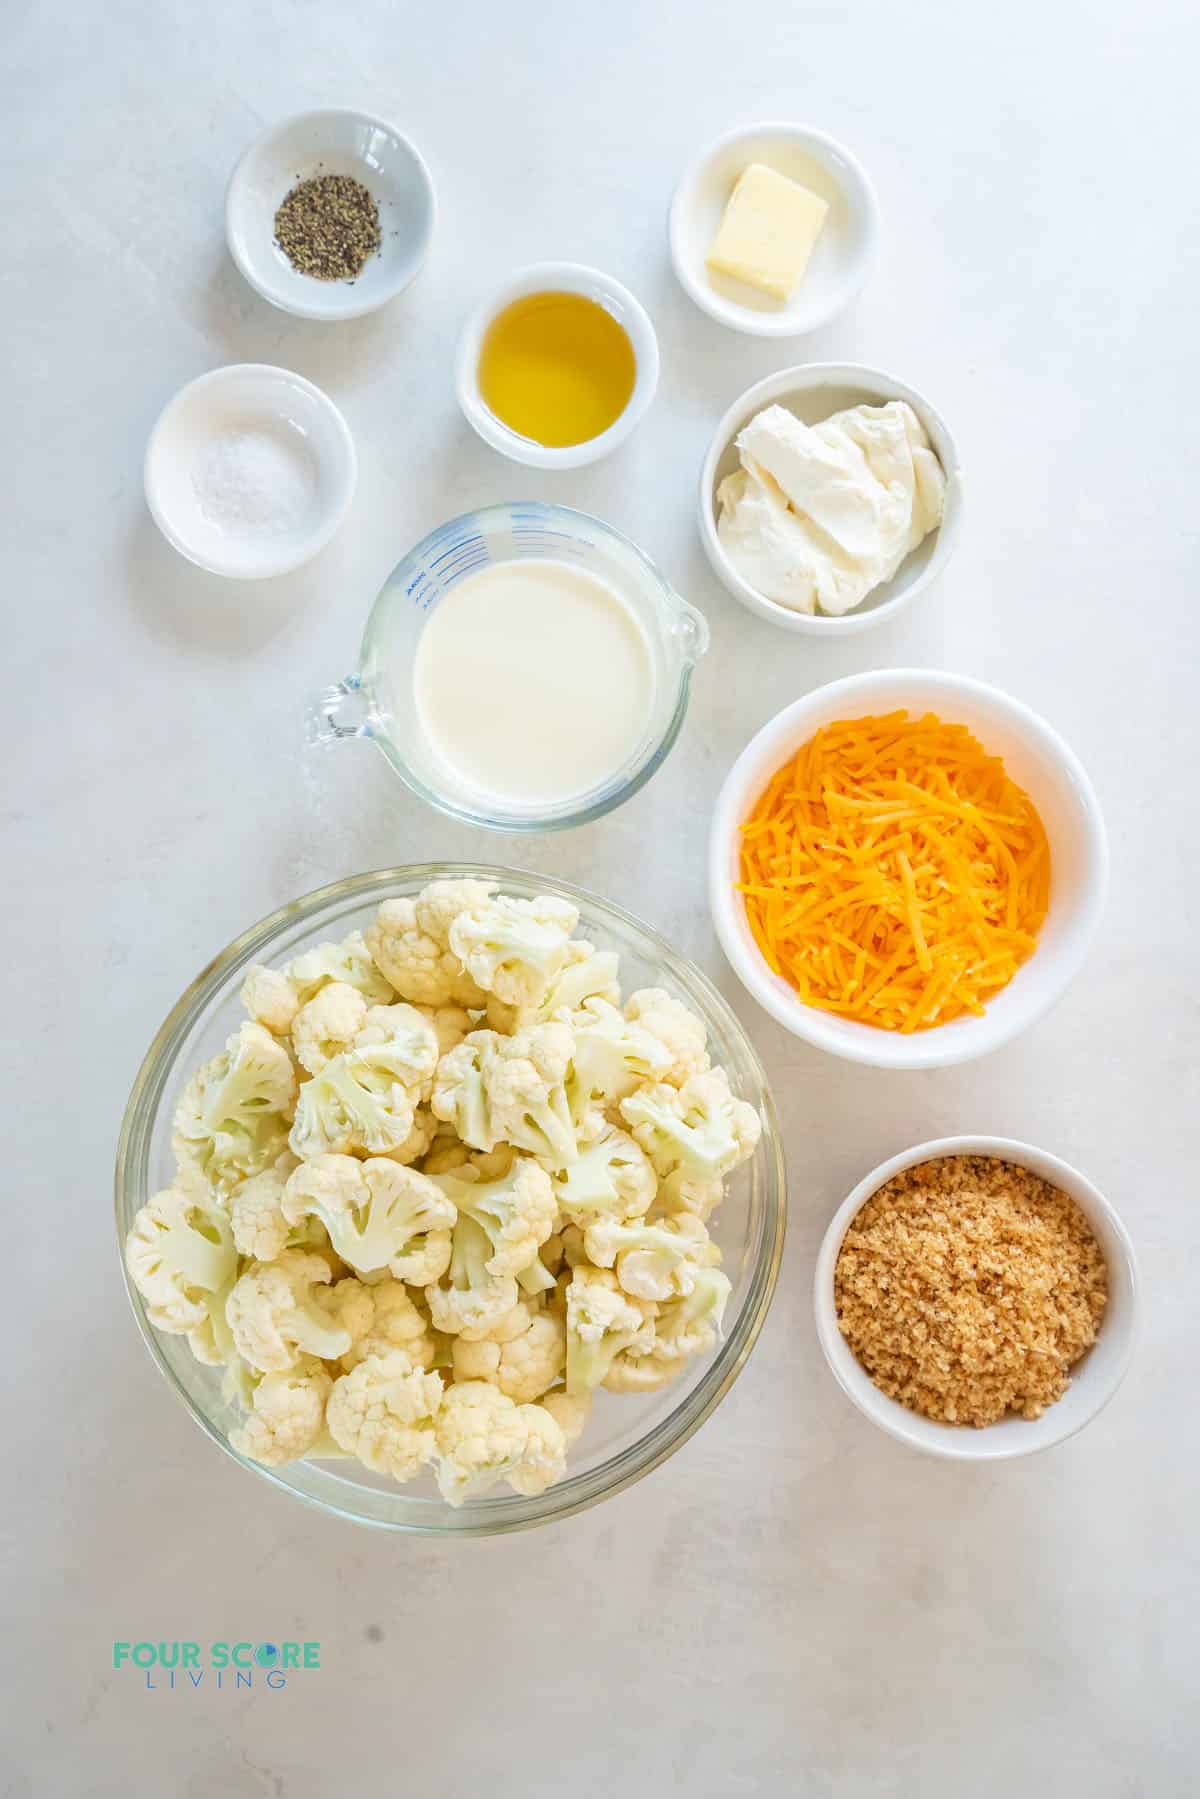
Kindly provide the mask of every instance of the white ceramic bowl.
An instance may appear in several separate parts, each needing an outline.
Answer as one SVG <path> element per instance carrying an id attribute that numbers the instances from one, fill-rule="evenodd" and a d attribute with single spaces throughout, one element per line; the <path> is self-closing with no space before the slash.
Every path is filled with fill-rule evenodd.
<path id="1" fill-rule="evenodd" d="M 226 232 L 229 249 L 241 273 L 263 298 L 291 314 L 314 320 L 348 319 L 369 313 L 410 285 L 428 254 L 435 222 L 435 195 L 430 173 L 415 146 L 388 121 L 356 110 L 330 109 L 295 115 L 270 128 L 251 144 L 233 171 L 226 196 Z M 360 181 L 374 197 L 380 213 L 382 244 L 353 282 L 320 280 L 297 272 L 275 240 L 274 221 L 277 208 L 296 183 L 319 174 L 348 175 Z"/>
<path id="2" fill-rule="evenodd" d="M 258 579 L 286 573 L 313 558 L 333 536 L 354 497 L 357 467 L 354 444 L 344 418 L 330 399 L 314 384 L 291 371 L 269 365 L 243 364 L 219 368 L 187 384 L 168 402 L 151 432 L 144 463 L 144 485 L 149 510 L 166 539 L 187 559 L 212 573 L 242 579 Z M 301 467 L 311 476 L 312 502 L 294 528 L 268 531 L 247 523 L 223 525 L 205 514 L 196 483 L 223 437 L 240 433 L 263 434 L 273 445 L 295 446 Z"/>
<path id="3" fill-rule="evenodd" d="M 772 122 L 739 126 L 702 153 L 683 175 L 670 206 L 669 231 L 672 260 L 682 287 L 702 310 L 723 324 L 753 335 L 782 337 L 807 333 L 828 322 L 854 298 L 865 282 L 875 256 L 878 233 L 878 204 L 866 174 L 848 150 L 821 132 L 795 124 Z M 787 302 L 779 302 L 745 284 L 709 273 L 705 260 L 736 181 L 748 164 L 762 162 L 826 199 L 830 209 L 808 265 Z"/>
<path id="4" fill-rule="evenodd" d="M 856 675 L 821 687 L 784 709 L 753 738 L 731 769 L 718 797 L 709 842 L 710 903 L 716 931 L 733 969 L 754 998 L 790 1033 L 845 1059 L 879 1067 L 917 1069 L 964 1063 L 997 1048 L 1022 1032 L 1057 999 L 1082 964 L 1103 907 L 1108 875 L 1107 841 L 1101 812 L 1087 775 L 1071 750 L 1052 728 L 1020 702 L 985 684 L 953 673 L 904 668 Z M 838 720 L 886 713 L 904 707 L 914 716 L 932 710 L 945 721 L 966 725 L 989 751 L 1002 757 L 1009 775 L 1028 792 L 1043 821 L 1051 852 L 1051 901 L 1035 952 L 980 1016 L 965 1016 L 924 1031 L 902 1034 L 847 1019 L 804 1004 L 790 985 L 770 970 L 753 939 L 735 883 L 738 879 L 740 825 L 776 770 L 822 726 Z"/>
<path id="5" fill-rule="evenodd" d="M 710 565 L 728 592 L 755 614 L 790 632 L 826 637 L 856 634 L 895 617 L 946 568 L 961 533 L 963 509 L 963 478 L 956 445 L 941 415 L 913 388 L 884 372 L 853 364 L 812 364 L 788 368 L 757 383 L 736 400 L 717 425 L 701 470 L 698 498 L 699 531 Z M 718 539 L 716 494 L 721 481 L 740 466 L 735 439 L 751 418 L 771 404 L 781 404 L 810 426 L 859 403 L 878 405 L 892 400 L 906 400 L 920 420 L 947 477 L 944 514 L 939 527 L 928 535 L 889 581 L 880 585 L 854 610 L 839 617 L 801 614 L 761 594 L 739 574 Z"/>
<path id="6" fill-rule="evenodd" d="M 456 358 L 456 391 L 460 407 L 469 424 L 486 443 L 517 463 L 543 469 L 572 469 L 594 463 L 612 452 L 627 439 L 652 404 L 659 376 L 659 349 L 653 326 L 643 307 L 624 286 L 600 271 L 571 262 L 547 262 L 529 266 L 507 279 L 477 307 L 461 333 Z M 543 292 L 576 292 L 602 306 L 624 329 L 632 344 L 636 367 L 634 387 L 625 409 L 606 431 L 582 443 L 563 447 L 548 447 L 521 436 L 504 425 L 486 405 L 479 389 L 478 368 L 484 334 L 497 315 L 516 300 Z"/>
<path id="7" fill-rule="evenodd" d="M 1005 1138 L 960 1136 L 923 1143 L 881 1164 L 859 1184 L 838 1209 L 824 1237 L 815 1269 L 814 1302 L 818 1336 L 829 1366 L 842 1389 L 863 1414 L 894 1437 L 919 1450 L 948 1459 L 979 1461 L 1003 1460 L 1036 1452 L 1074 1435 L 1096 1416 L 1115 1394 L 1128 1369 L 1138 1333 L 1138 1277 L 1133 1249 L 1125 1228 L 1110 1204 L 1085 1176 L 1063 1161 L 1035 1147 Z M 936 1158 L 961 1155 L 990 1156 L 1016 1163 L 1065 1192 L 1088 1218 L 1108 1264 L 1109 1297 L 1095 1343 L 1076 1367 L 1067 1391 L 1035 1421 L 1012 1416 L 982 1428 L 942 1424 L 905 1408 L 878 1389 L 847 1345 L 838 1325 L 834 1295 L 834 1273 L 843 1240 L 856 1213 L 885 1182 L 915 1164 Z"/>

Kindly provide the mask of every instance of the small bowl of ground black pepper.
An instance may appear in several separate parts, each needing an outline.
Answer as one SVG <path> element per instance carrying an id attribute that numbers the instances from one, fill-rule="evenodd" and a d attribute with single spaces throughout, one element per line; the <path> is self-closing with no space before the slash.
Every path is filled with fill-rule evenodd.
<path id="1" fill-rule="evenodd" d="M 347 319 L 369 313 L 405 289 L 418 273 L 431 243 L 435 217 L 434 189 L 429 172 L 417 149 L 394 126 L 372 115 L 350 110 L 325 110 L 297 115 L 269 129 L 248 148 L 231 176 L 226 202 L 226 232 L 231 255 L 246 280 L 269 302 L 297 316 L 321 320 Z"/>
<path id="2" fill-rule="evenodd" d="M 861 1182 L 837 1211 L 819 1252 L 814 1292 L 818 1337 L 841 1389 L 868 1418 L 911 1447 L 949 1459 L 991 1461 L 1029 1454 L 1071 1437 L 1100 1412 L 1119 1387 L 1133 1354 L 1137 1325 L 1137 1272 L 1130 1239 L 1111 1205 L 1082 1174 L 1057 1158 L 1028 1145 L 1002 1138 L 955 1137 L 922 1144 L 884 1163 Z"/>

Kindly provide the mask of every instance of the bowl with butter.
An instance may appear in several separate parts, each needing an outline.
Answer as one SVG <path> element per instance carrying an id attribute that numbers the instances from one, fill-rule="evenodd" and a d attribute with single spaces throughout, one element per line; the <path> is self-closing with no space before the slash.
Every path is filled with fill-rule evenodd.
<path id="1" fill-rule="evenodd" d="M 752 386 L 733 403 L 716 428 L 701 470 L 698 499 L 700 537 L 713 570 L 729 593 L 756 614 L 788 631 L 814 635 L 856 634 L 895 616 L 943 571 L 957 542 L 962 522 L 962 472 L 955 443 L 942 417 L 914 388 L 880 371 L 853 364 L 812 364 L 786 369 Z"/>
<path id="2" fill-rule="evenodd" d="M 682 176 L 672 201 L 669 220 L 670 252 L 679 281 L 692 300 L 715 320 L 742 332 L 763 336 L 799 335 L 825 324 L 853 299 L 865 282 L 874 259 L 878 232 L 878 207 L 869 179 L 851 153 L 825 134 L 799 125 L 769 122 L 737 127 L 703 152 Z"/>

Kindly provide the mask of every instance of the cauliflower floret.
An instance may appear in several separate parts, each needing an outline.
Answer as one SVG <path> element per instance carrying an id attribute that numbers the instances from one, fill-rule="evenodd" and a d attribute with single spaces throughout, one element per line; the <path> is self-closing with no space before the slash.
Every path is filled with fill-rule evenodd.
<path id="1" fill-rule="evenodd" d="M 689 1178 L 681 1166 L 659 1182 L 655 1211 L 671 1217 L 690 1214 L 706 1222 L 724 1198 L 724 1179 L 720 1176 L 709 1180 Z"/>
<path id="2" fill-rule="evenodd" d="M 296 1158 L 286 1149 L 270 1167 L 242 1182 L 231 1194 L 229 1206 L 234 1244 L 240 1255 L 263 1262 L 274 1260 L 289 1243 L 292 1227 L 280 1208 L 286 1179 L 298 1165 Z"/>
<path id="3" fill-rule="evenodd" d="M 620 1393 L 642 1393 L 659 1389 L 677 1377 L 690 1357 L 710 1351 L 719 1337 L 725 1308 L 731 1289 L 729 1279 L 714 1266 L 698 1269 L 692 1291 L 660 1305 L 655 1323 L 654 1341 L 648 1351 L 634 1347 L 616 1357 L 603 1383 L 607 1390 Z"/>
<path id="4" fill-rule="evenodd" d="M 394 1149 L 383 1153 L 386 1158 L 407 1166 L 419 1161 L 430 1149 L 438 1132 L 439 1123 L 427 1107 L 419 1106 L 415 1112 L 412 1126 L 403 1143 Z"/>
<path id="5" fill-rule="evenodd" d="M 291 1031 L 293 1053 L 309 1074 L 319 1073 L 333 1057 L 349 1047 L 362 1027 L 367 1014 L 367 1004 L 361 993 L 347 983 L 330 981 L 296 1012 Z"/>
<path id="6" fill-rule="evenodd" d="M 355 1362 L 363 1358 L 362 1345 L 372 1331 L 376 1316 L 375 1290 L 353 1276 L 345 1276 L 327 1287 L 314 1289 L 313 1300 L 351 1339 L 343 1358 L 351 1358 Z"/>
<path id="7" fill-rule="evenodd" d="M 545 1393 L 540 1402 L 543 1407 L 555 1420 L 562 1431 L 568 1450 L 581 1436 L 589 1419 L 592 1403 L 591 1393 L 587 1393 L 571 1396 L 562 1388 Z"/>
<path id="8" fill-rule="evenodd" d="M 437 1041 L 439 1059 L 455 1048 L 474 1027 L 471 1014 L 461 1006 L 448 1005 L 439 1007 L 421 1007 L 417 1008 L 433 1027 Z"/>
<path id="9" fill-rule="evenodd" d="M 353 1341 L 350 1349 L 341 1359 L 341 1370 L 348 1372 L 369 1356 L 384 1356 L 397 1348 L 406 1352 L 414 1366 L 428 1369 L 434 1365 L 435 1346 L 428 1322 L 401 1281 L 388 1277 L 365 1288 L 373 1303 L 373 1318 L 368 1330 Z"/>
<path id="10" fill-rule="evenodd" d="M 436 1419 L 437 1482 L 445 1501 L 456 1507 L 480 1495 L 503 1477 L 518 1493 L 537 1494 L 560 1478 L 565 1469 L 565 1438 L 555 1419 L 543 1407 L 517 1404 L 498 1389 L 485 1381 L 455 1383 L 446 1393 Z"/>
<path id="11" fill-rule="evenodd" d="M 574 1042 L 570 1028 L 554 1022 L 523 1029 L 508 1039 L 488 1030 L 472 1032 L 438 1067 L 431 1104 L 435 1115 L 453 1124 L 461 1140 L 476 1149 L 490 1151 L 501 1143 L 564 1164 L 575 1160 L 579 1149 L 565 1086 Z"/>
<path id="12" fill-rule="evenodd" d="M 395 1349 L 383 1355 L 371 1355 L 335 1382 L 326 1407 L 326 1420 L 333 1439 L 345 1452 L 357 1456 L 366 1467 L 402 1482 L 413 1479 L 436 1452 L 434 1421 L 444 1391 L 439 1375 L 416 1367 L 404 1350 Z"/>
<path id="13" fill-rule="evenodd" d="M 392 987 L 373 961 L 362 933 L 356 931 L 340 943 L 325 942 L 296 958 L 286 966 L 284 973 L 294 989 L 299 1005 L 306 1004 L 326 983 L 337 982 L 353 986 L 370 1005 L 388 1005 L 394 998 Z"/>
<path id="14" fill-rule="evenodd" d="M 572 1397 L 592 1390 L 604 1380 L 616 1356 L 623 1351 L 649 1352 L 655 1341 L 656 1304 L 623 1293 L 613 1273 L 584 1264 L 575 1267 L 566 1294 L 566 1330 L 567 1336 L 566 1389 Z"/>
<path id="15" fill-rule="evenodd" d="M 623 1099 L 644 1083 L 662 1080 L 673 1064 L 672 1052 L 639 1023 L 628 1020 L 622 1012 L 602 999 L 590 999 L 569 1019 L 574 1035 L 574 1053 L 569 1085 L 573 1116 L 579 1121 L 586 1116 L 596 1101 L 604 1107 Z"/>
<path id="16" fill-rule="evenodd" d="M 265 1374 L 292 1368 L 301 1352 L 329 1360 L 337 1359 L 351 1348 L 351 1334 L 317 1302 L 313 1287 L 332 1283 L 330 1264 L 319 1255 L 287 1249 L 272 1264 L 251 1263 L 235 1284 L 225 1311 L 238 1353 L 250 1366 Z"/>
<path id="17" fill-rule="evenodd" d="M 350 1155 L 328 1154 L 301 1163 L 290 1176 L 283 1192 L 282 1209 L 290 1224 L 297 1224 L 307 1215 L 320 1219 L 338 1256 L 362 1275 L 387 1270 L 394 1278 L 422 1284 L 438 1280 L 449 1263 L 455 1207 L 438 1185 L 416 1170 L 380 1156 L 361 1161 Z"/>
<path id="18" fill-rule="evenodd" d="M 422 1010 L 403 1001 L 389 1006 L 374 1006 L 366 1012 L 363 1023 L 354 1040 L 355 1047 L 384 1046 L 397 1049 L 411 1068 L 413 1081 L 423 1102 L 431 1093 L 434 1074 L 440 1054 L 438 1035 L 426 1009 Z"/>
<path id="19" fill-rule="evenodd" d="M 656 1324 L 657 1346 L 671 1354 L 689 1356 L 708 1351 L 721 1334 L 725 1309 L 732 1290 L 728 1277 L 718 1269 L 710 1266 L 699 1270 L 692 1292 L 661 1306 Z"/>
<path id="20" fill-rule="evenodd" d="M 699 1270 L 719 1261 L 719 1251 L 711 1241 L 703 1221 L 685 1212 L 677 1218 L 628 1224 L 601 1218 L 585 1230 L 584 1245 L 588 1257 L 595 1266 L 615 1269 L 618 1283 L 626 1293 L 641 1299 L 661 1301 L 693 1291 Z"/>
<path id="21" fill-rule="evenodd" d="M 323 1431 L 326 1405 L 334 1382 L 319 1361 L 305 1356 L 294 1367 L 265 1375 L 252 1390 L 251 1409 L 244 1423 L 229 1433 L 230 1445 L 240 1454 L 270 1467 L 303 1458 L 317 1443 Z"/>
<path id="22" fill-rule="evenodd" d="M 295 1154 L 306 1159 L 322 1154 L 356 1151 L 378 1155 L 405 1147 L 413 1130 L 418 1103 L 427 1097 L 437 1058 L 436 1035 L 428 1022 L 410 1005 L 371 1009 L 351 1048 L 333 1057 L 319 1073 L 301 1087 L 289 1143 Z"/>
<path id="23" fill-rule="evenodd" d="M 711 1065 L 706 1046 L 706 1031 L 702 1019 L 662 989 L 649 988 L 635 991 L 625 1008 L 625 1016 L 642 1027 L 670 1052 L 673 1059 L 670 1066 L 657 1078 L 671 1085 L 680 1086 L 693 1075 L 706 1072 Z"/>
<path id="24" fill-rule="evenodd" d="M 436 1177 L 436 1185 L 447 1195 L 460 1215 L 466 1213 L 486 1231 L 493 1250 L 486 1266 L 490 1274 L 519 1274 L 535 1260 L 540 1247 L 553 1230 L 558 1212 L 550 1177 L 543 1168 L 527 1157 L 515 1157 L 506 1175 L 494 1180 L 469 1179 L 463 1174 L 448 1173 Z M 478 1171 L 472 1168 L 464 1172 L 477 1175 Z"/>
<path id="25" fill-rule="evenodd" d="M 249 968 L 240 991 L 240 1000 L 249 1016 L 277 1036 L 289 1034 L 300 1003 L 293 984 L 284 972 L 256 964 Z"/>
<path id="26" fill-rule="evenodd" d="M 585 1226 L 603 1216 L 623 1220 L 644 1216 L 656 1197 L 657 1182 L 654 1170 L 640 1145 L 625 1132 L 606 1124 L 599 1137 L 581 1148 L 577 1161 L 551 1170 L 553 1189 L 561 1214 L 571 1222 Z"/>
<path id="27" fill-rule="evenodd" d="M 429 1284 L 424 1289 L 432 1323 L 436 1330 L 452 1335 L 460 1334 L 476 1340 L 488 1336 L 499 1320 L 517 1304 L 520 1291 L 513 1276 L 490 1274 L 487 1265 L 492 1253 L 491 1240 L 481 1226 L 467 1214 L 459 1216 L 453 1232 L 452 1251 L 448 1272 L 449 1285 Z"/>
<path id="28" fill-rule="evenodd" d="M 546 1393 L 562 1375 L 566 1359 L 565 1325 L 562 1319 L 548 1312 L 528 1313 L 525 1329 L 503 1342 L 493 1337 L 480 1341 L 454 1340 L 453 1365 L 455 1379 L 460 1382 L 475 1379 L 489 1380 L 518 1403 L 530 1403 Z"/>
<path id="29" fill-rule="evenodd" d="M 170 1334 L 187 1334 L 209 1325 L 208 1300 L 227 1287 L 236 1272 L 237 1260 L 230 1220 L 202 1179 L 182 1169 L 172 1186 L 157 1193 L 137 1212 L 125 1243 L 125 1262 L 131 1279 L 147 1303 L 149 1323 Z"/>
<path id="30" fill-rule="evenodd" d="M 732 1096 L 725 1070 L 718 1068 L 690 1077 L 680 1089 L 664 1084 L 646 1086 L 621 1102 L 621 1113 L 658 1172 L 664 1178 L 678 1170 L 687 1182 L 710 1182 L 723 1177 L 752 1154 L 761 1136 L 761 1122 L 753 1106 Z"/>
<path id="31" fill-rule="evenodd" d="M 602 1384 L 606 1391 L 623 1394 L 638 1394 L 656 1391 L 674 1381 L 685 1368 L 688 1358 L 683 1354 L 672 1357 L 652 1348 L 647 1354 L 619 1354 L 614 1360 Z"/>
<path id="32" fill-rule="evenodd" d="M 532 1298 L 536 1298 L 553 1290 L 556 1284 L 554 1273 L 549 1270 L 539 1254 L 523 1268 L 517 1272 L 518 1285 L 523 1295 Z"/>
<path id="33" fill-rule="evenodd" d="M 461 910 L 448 928 L 448 945 L 481 989 L 522 1012 L 538 1007 L 564 964 L 571 932 L 578 921 L 578 909 L 568 902 L 544 894 L 528 901 L 501 895 Z"/>
<path id="34" fill-rule="evenodd" d="M 488 903 L 495 890 L 495 883 L 468 878 L 439 880 L 429 884 L 418 894 L 414 903 L 416 919 L 420 929 L 444 947 L 452 947 L 451 932 L 456 920 L 464 913 L 477 911 Z"/>
<path id="35" fill-rule="evenodd" d="M 418 923 L 415 902 L 407 897 L 385 901 L 365 936 L 373 958 L 396 992 L 409 1002 L 430 1007 L 461 1006 L 477 1009 L 485 1005 L 485 996 L 447 945 L 433 937 Z"/>
<path id="36" fill-rule="evenodd" d="M 571 939 L 566 946 L 562 968 L 550 983 L 539 1004 L 531 1009 L 507 1005 L 490 992 L 487 999 L 487 1024 L 501 1034 L 511 1034 L 522 1024 L 530 1024 L 568 1017 L 592 997 L 601 998 L 614 1005 L 620 1006 L 620 991 L 618 979 L 619 959 L 614 952 L 597 952 L 594 945 L 582 939 Z"/>
<path id="37" fill-rule="evenodd" d="M 525 1449 L 518 1466 L 507 1474 L 508 1485 L 518 1494 L 529 1497 L 538 1496 L 561 1479 L 565 1472 L 566 1440 L 561 1427 L 551 1413 L 538 1404 L 517 1405 L 527 1428 Z"/>
<path id="38" fill-rule="evenodd" d="M 296 1093 L 296 1075 L 287 1049 L 259 1024 L 247 1021 L 228 1039 L 224 1051 L 204 1064 L 187 1085 L 175 1113 L 172 1145 L 180 1163 L 203 1174 L 215 1189 L 224 1193 L 271 1162 L 281 1153 Z"/>
<path id="39" fill-rule="evenodd" d="M 205 1319 L 186 1334 L 190 1350 L 197 1361 L 210 1367 L 225 1366 L 238 1359 L 226 1315 L 226 1305 L 236 1277 L 236 1260 L 227 1285 L 204 1297 Z"/>

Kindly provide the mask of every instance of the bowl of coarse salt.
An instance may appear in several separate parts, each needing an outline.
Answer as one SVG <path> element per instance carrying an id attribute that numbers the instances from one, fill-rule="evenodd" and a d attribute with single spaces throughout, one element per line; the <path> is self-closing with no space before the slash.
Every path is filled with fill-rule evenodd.
<path id="1" fill-rule="evenodd" d="M 145 494 L 153 519 L 172 546 L 191 562 L 215 574 L 242 579 L 259 579 L 286 573 L 309 561 L 329 542 L 348 510 L 355 488 L 357 464 L 353 441 L 341 412 L 317 386 L 291 371 L 270 365 L 244 364 L 217 369 L 184 386 L 165 407 L 151 432 L 144 465 Z"/>

